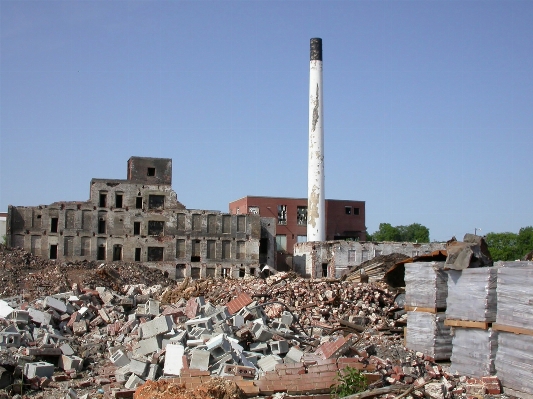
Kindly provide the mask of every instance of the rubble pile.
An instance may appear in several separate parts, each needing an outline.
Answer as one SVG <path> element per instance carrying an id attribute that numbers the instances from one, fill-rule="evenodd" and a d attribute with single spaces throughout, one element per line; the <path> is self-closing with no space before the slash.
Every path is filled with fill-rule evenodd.
<path id="1" fill-rule="evenodd" d="M 381 281 L 387 271 L 388 271 L 399 262 L 409 259 L 407 255 L 396 253 L 385 255 L 379 255 L 356 266 L 351 268 L 345 272 L 344 278 L 349 281 L 358 282 L 364 281 L 366 276 L 369 281 Z"/>
<path id="2" fill-rule="evenodd" d="M 148 286 L 159 284 L 164 286 L 175 285 L 175 281 L 170 279 L 161 271 L 143 267 L 136 263 L 121 262 L 107 263 L 90 261 L 60 262 L 53 260 L 45 260 L 21 249 L 10 249 L 0 244 L 0 273 L 2 285 L 0 289 L 0 297 L 8 297 L 22 294 L 26 300 L 30 301 L 45 296 L 69 290 L 74 282 L 81 287 L 92 286 L 102 286 L 118 291 L 124 284 L 144 284 Z"/>
<path id="3" fill-rule="evenodd" d="M 29 296 L 5 298 L 0 303 L 0 388 L 8 395 L 23 394 L 27 397 L 53 398 L 171 398 L 218 398 L 227 399 L 271 395 L 282 392 L 290 395 L 327 394 L 337 381 L 338 372 L 348 366 L 361 370 L 371 384 L 369 389 L 394 387 L 417 398 L 428 396 L 444 399 L 470 392 L 472 383 L 485 392 L 485 385 L 452 374 L 426 354 L 407 350 L 404 346 L 402 334 L 407 315 L 394 301 L 395 293 L 382 284 L 368 284 L 326 279 L 307 280 L 290 273 L 278 273 L 265 279 L 249 278 L 241 280 L 186 280 L 168 285 L 160 283 L 166 279 L 161 273 L 156 285 L 116 283 L 140 281 L 142 277 L 123 265 L 103 265 L 104 277 L 95 270 L 79 268 L 76 280 L 68 276 L 58 287 L 70 284 L 67 289 L 28 300 Z M 58 265 L 53 263 L 39 272 L 44 276 Z M 27 267 L 13 256 L 6 263 Z M 39 261 L 28 256 L 30 263 Z"/>

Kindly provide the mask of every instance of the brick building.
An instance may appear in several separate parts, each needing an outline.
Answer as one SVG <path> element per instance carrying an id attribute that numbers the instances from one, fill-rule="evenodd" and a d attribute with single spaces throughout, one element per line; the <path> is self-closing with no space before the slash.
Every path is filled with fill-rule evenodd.
<path id="1" fill-rule="evenodd" d="M 229 203 L 229 212 L 233 215 L 257 215 L 275 218 L 276 250 L 276 261 L 278 270 L 292 269 L 293 246 L 296 242 L 307 242 L 307 198 L 300 198 L 248 196 Z M 366 237 L 365 216 L 365 201 L 326 199 L 326 240 L 347 240 L 364 241 Z"/>
<path id="2" fill-rule="evenodd" d="M 181 278 L 185 277 L 228 276 L 236 277 L 258 273 L 261 265 L 275 266 L 275 218 L 262 218 L 258 215 L 232 215 L 214 211 L 187 209 L 178 200 L 172 188 L 172 160 L 164 158 L 131 157 L 127 164 L 127 179 L 92 179 L 90 186 L 90 200 L 82 202 L 56 202 L 52 204 L 28 207 L 9 206 L 7 221 L 7 245 L 13 247 L 20 247 L 43 258 L 69 261 L 88 260 L 141 262 L 150 267 L 155 267 L 168 272 L 170 277 Z"/>

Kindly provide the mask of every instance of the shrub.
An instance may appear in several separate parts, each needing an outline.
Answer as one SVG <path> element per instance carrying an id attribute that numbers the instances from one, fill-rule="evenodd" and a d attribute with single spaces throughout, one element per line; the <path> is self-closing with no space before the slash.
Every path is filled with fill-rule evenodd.
<path id="1" fill-rule="evenodd" d="M 342 398 L 346 396 L 361 392 L 367 389 L 368 383 L 365 375 L 361 373 L 358 369 L 347 366 L 342 370 L 337 371 L 337 377 L 338 382 L 336 385 L 332 385 L 331 393 L 337 398 Z"/>

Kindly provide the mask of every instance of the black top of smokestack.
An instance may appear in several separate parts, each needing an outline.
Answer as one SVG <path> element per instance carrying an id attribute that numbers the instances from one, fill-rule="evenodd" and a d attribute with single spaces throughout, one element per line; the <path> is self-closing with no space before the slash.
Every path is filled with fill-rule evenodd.
<path id="1" fill-rule="evenodd" d="M 320 38 L 312 38 L 310 42 L 310 59 L 311 61 L 316 60 L 322 61 L 322 39 Z"/>

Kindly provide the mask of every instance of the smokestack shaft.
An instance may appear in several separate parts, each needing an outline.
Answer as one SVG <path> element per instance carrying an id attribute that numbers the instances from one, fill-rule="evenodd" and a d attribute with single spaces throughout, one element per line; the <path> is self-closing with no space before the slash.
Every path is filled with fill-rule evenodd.
<path id="1" fill-rule="evenodd" d="M 326 237 L 325 228 L 324 164 L 323 110 L 322 81 L 322 39 L 318 38 L 311 39 L 310 54 L 310 81 L 309 104 L 309 146 L 308 169 L 308 204 L 307 237 L 307 241 L 325 241 Z"/>

